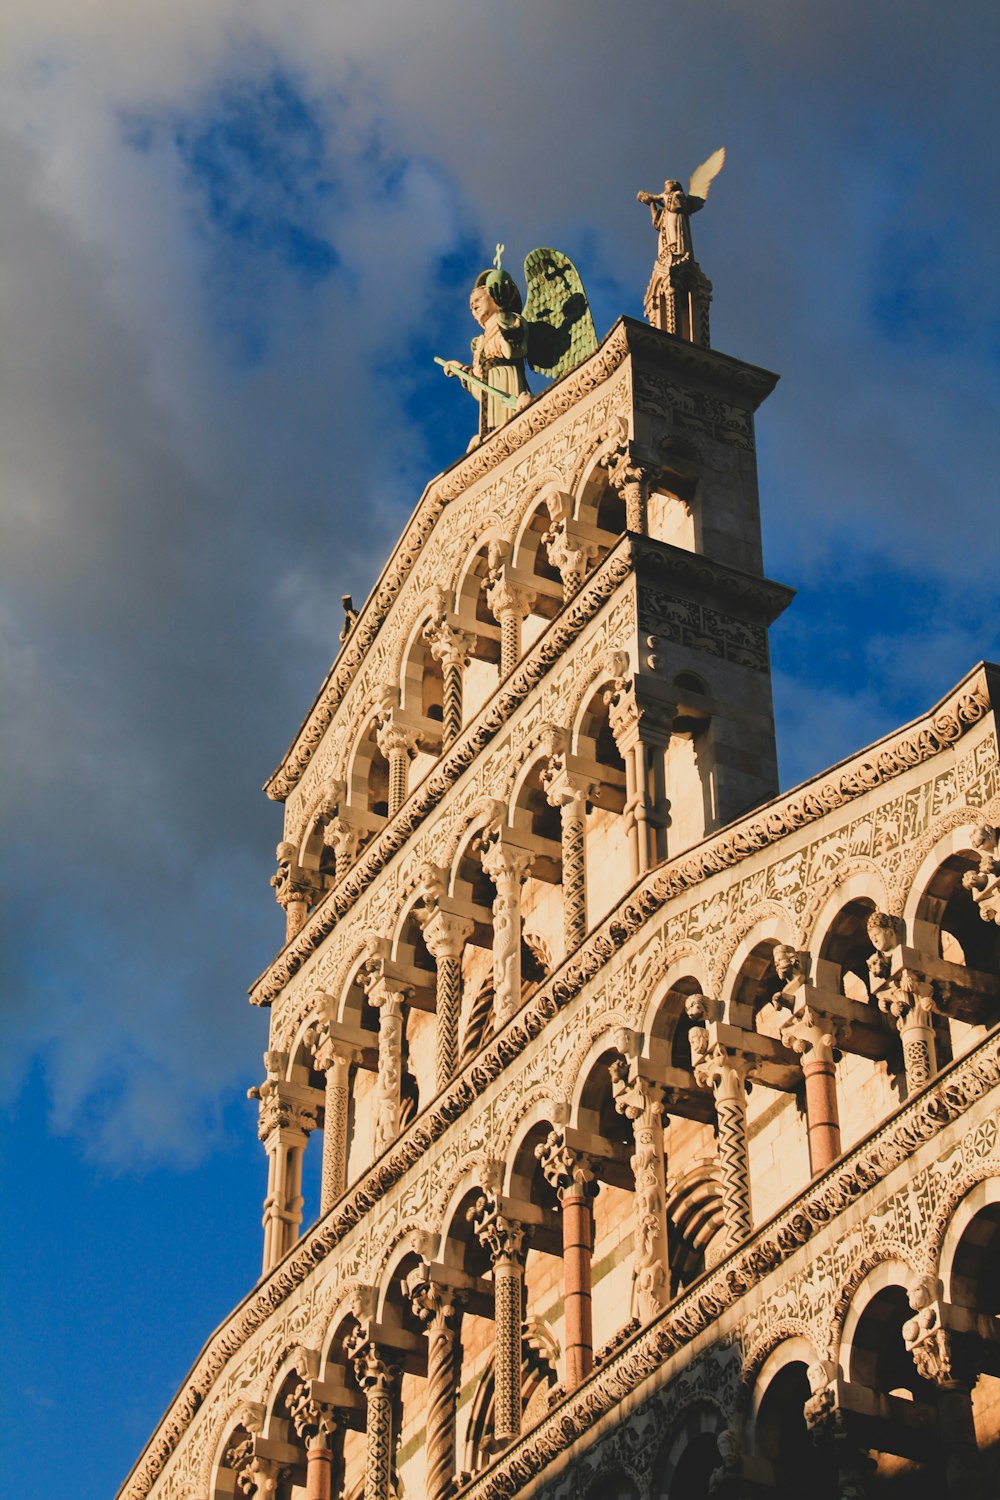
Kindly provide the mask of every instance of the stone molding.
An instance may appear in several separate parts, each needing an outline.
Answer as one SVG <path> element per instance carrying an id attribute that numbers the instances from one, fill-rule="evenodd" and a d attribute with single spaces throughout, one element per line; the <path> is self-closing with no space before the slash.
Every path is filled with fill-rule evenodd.
<path id="1" fill-rule="evenodd" d="M 622 1340 L 587 1380 L 460 1492 L 464 1500 L 497 1500 L 515 1493 L 661 1367 L 664 1361 L 713 1323 L 769 1272 L 786 1261 L 810 1238 L 1000 1084 L 1000 1027 L 995 1027 L 986 1038 L 881 1124 L 681 1296 L 652 1323 Z M 119 1492 L 119 1500 L 145 1500 L 227 1363 L 284 1303 L 400 1175 L 419 1160 L 430 1143 L 480 1095 L 475 1080 L 485 1058 L 468 1066 L 460 1079 L 410 1130 L 216 1331 L 168 1413 Z M 523 1019 L 519 1016 L 507 1027 L 507 1038 Z M 502 1060 L 490 1077 L 504 1070 Z"/>
<path id="2" fill-rule="evenodd" d="M 622 901 L 618 912 L 639 901 L 648 915 L 709 876 L 734 865 L 929 759 L 955 743 L 992 709 L 990 669 L 982 663 L 928 713 L 862 751 L 842 765 L 767 803 L 681 856 L 644 876 Z M 587 607 L 593 588 L 610 593 L 628 576 L 636 538 L 624 538 L 550 628 L 439 765 L 424 780 L 393 821 L 364 852 L 357 863 L 311 915 L 303 928 L 252 986 L 249 999 L 256 1005 L 269 1005 L 395 853 L 405 845 L 454 780 L 472 764 L 508 716 L 506 700 L 520 701 L 539 678 L 562 653 L 567 643 L 553 628 L 586 608 L 586 619 L 600 607 Z M 587 944 L 559 973 L 566 975 L 587 962 Z M 586 977 L 563 979 L 577 989 Z M 574 622 L 573 635 L 586 622 Z"/>

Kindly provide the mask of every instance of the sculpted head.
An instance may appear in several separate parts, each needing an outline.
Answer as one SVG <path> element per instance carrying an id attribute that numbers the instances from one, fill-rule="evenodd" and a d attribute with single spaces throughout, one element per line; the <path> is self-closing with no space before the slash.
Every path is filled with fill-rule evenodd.
<path id="1" fill-rule="evenodd" d="M 481 285 L 476 285 L 472 290 L 469 300 L 470 311 L 481 327 L 485 327 L 487 322 L 498 310 L 496 305 L 486 287 Z"/>

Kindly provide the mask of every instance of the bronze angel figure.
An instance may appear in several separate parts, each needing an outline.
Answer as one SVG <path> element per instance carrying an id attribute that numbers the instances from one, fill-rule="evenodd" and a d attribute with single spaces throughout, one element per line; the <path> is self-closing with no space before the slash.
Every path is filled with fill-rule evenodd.
<path id="1" fill-rule="evenodd" d="M 524 366 L 554 380 L 567 373 L 598 347 L 593 321 L 580 276 L 571 260 L 561 252 L 545 246 L 531 251 L 524 264 L 527 299 L 524 304 L 515 279 L 500 264 L 504 246 L 498 245 L 493 267 L 479 274 L 470 293 L 470 310 L 483 331 L 472 340 L 472 359 L 469 365 L 438 359 L 446 374 L 456 376 L 479 403 L 480 421 L 471 448 L 532 401 Z"/>

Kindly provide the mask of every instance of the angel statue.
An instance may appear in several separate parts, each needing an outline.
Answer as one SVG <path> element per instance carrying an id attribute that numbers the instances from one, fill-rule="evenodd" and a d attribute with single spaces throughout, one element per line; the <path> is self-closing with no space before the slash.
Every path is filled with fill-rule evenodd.
<path id="1" fill-rule="evenodd" d="M 692 173 L 687 194 L 678 180 L 666 180 L 661 194 L 637 193 L 637 200 L 650 206 L 653 226 L 659 234 L 657 257 L 645 297 L 645 315 L 654 325 L 697 342 L 708 344 L 708 305 L 711 299 L 711 286 L 693 257 L 690 217 L 704 206 L 712 182 L 725 162 L 725 148 L 720 148 Z"/>
<path id="2" fill-rule="evenodd" d="M 523 306 L 519 286 L 500 263 L 505 246 L 498 244 L 493 267 L 478 275 L 469 297 L 470 310 L 483 331 L 472 340 L 472 363 L 466 366 L 455 360 L 436 359 L 447 375 L 455 375 L 480 404 L 479 430 L 470 443 L 470 449 L 530 403 L 532 398 L 525 372 L 525 365 L 553 380 L 568 372 L 598 347 L 590 310 L 578 272 L 567 256 L 548 247 L 531 251 L 524 263 L 528 302 Z"/>

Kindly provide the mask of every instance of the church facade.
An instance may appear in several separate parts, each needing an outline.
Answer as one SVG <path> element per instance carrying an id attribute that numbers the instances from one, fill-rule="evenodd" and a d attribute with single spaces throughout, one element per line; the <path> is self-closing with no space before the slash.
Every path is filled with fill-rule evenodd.
<path id="1" fill-rule="evenodd" d="M 998 1491 L 1000 1415 L 1000 788 L 996 712 L 1000 670 L 981 664 L 923 717 L 789 793 L 778 794 L 767 631 L 792 594 L 763 574 L 753 424 L 776 377 L 708 347 L 709 284 L 686 248 L 658 264 L 653 327 L 626 318 L 541 394 L 481 423 L 482 439 L 428 486 L 267 791 L 285 810 L 274 888 L 287 922 L 285 945 L 250 994 L 270 1011 L 270 1039 L 256 1096 L 266 1165 L 262 1279 L 208 1343 L 120 1492 L 121 1500 L 387 1499 L 698 1500 L 702 1497 L 986 1497 Z M 320 1202 L 303 1205 L 305 1153 L 322 1157 Z M 521 357 L 509 330 L 519 308 L 497 296 L 496 338 Z"/>

